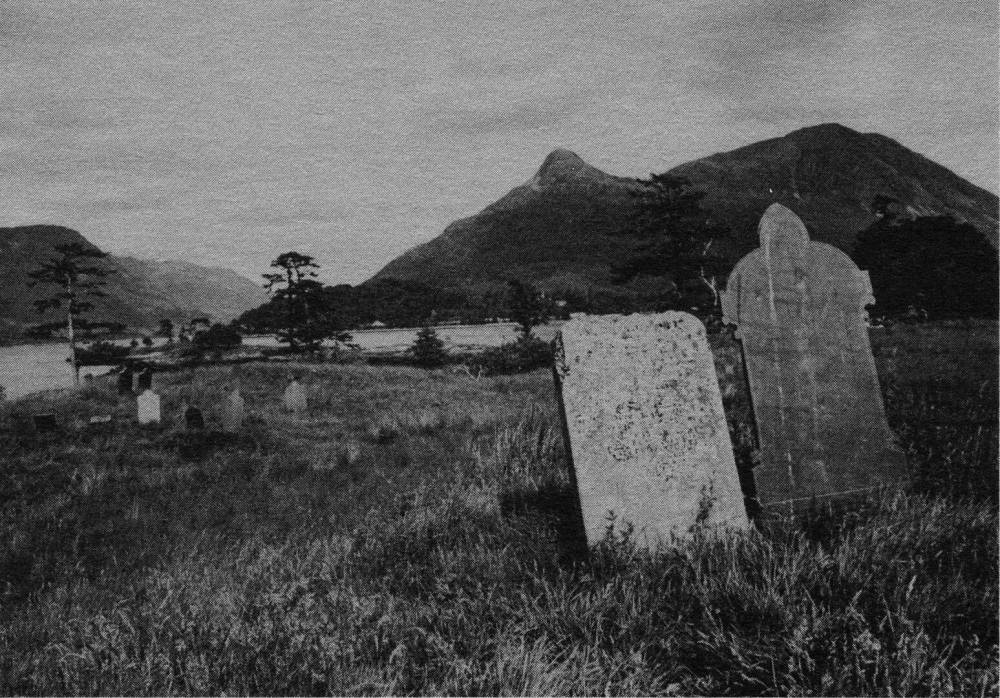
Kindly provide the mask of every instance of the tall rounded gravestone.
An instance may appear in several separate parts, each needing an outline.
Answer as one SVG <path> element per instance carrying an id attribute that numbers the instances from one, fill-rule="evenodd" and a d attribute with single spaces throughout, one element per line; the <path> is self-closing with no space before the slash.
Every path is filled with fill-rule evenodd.
<path id="1" fill-rule="evenodd" d="M 762 456 L 753 473 L 759 500 L 762 506 L 796 511 L 817 500 L 855 495 L 908 477 L 905 457 L 888 425 L 865 320 L 865 306 L 874 302 L 869 277 L 845 253 L 829 245 L 810 240 L 804 224 L 795 213 L 778 203 L 769 207 L 759 223 L 760 247 L 743 258 L 732 271 L 721 299 L 725 322 L 736 324 L 736 337 L 741 340 Z"/>

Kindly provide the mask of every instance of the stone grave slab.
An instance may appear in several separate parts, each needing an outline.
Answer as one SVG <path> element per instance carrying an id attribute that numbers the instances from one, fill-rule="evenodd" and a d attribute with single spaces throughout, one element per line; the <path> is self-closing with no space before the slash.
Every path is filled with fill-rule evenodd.
<path id="1" fill-rule="evenodd" d="M 140 393 L 152 389 L 152 385 L 153 371 L 151 367 L 146 367 L 136 375 L 136 390 Z"/>
<path id="2" fill-rule="evenodd" d="M 133 395 L 133 379 L 134 375 L 131 369 L 126 367 L 118 374 L 117 381 L 117 389 L 119 395 Z"/>
<path id="3" fill-rule="evenodd" d="M 137 399 L 137 407 L 138 423 L 141 425 L 160 423 L 161 419 L 161 396 L 148 389 L 140 394 Z"/>
<path id="4" fill-rule="evenodd" d="M 223 431 L 229 433 L 234 433 L 240 430 L 242 426 L 245 414 L 245 402 L 240 393 L 239 389 L 235 389 L 227 399 L 223 409 L 222 419 Z"/>
<path id="5" fill-rule="evenodd" d="M 734 268 L 721 299 L 725 322 L 736 324 L 736 337 L 741 341 L 762 455 L 753 475 L 761 505 L 797 511 L 816 499 L 853 495 L 907 478 L 907 462 L 888 425 L 866 326 L 865 306 L 874 302 L 869 277 L 843 252 L 827 244 L 811 241 L 803 222 L 789 209 L 777 203 L 766 210 L 759 227 L 760 247 L 747 255 Z"/>
<path id="6" fill-rule="evenodd" d="M 201 431 L 205 429 L 205 424 L 202 411 L 197 407 L 193 406 L 189 406 L 184 413 L 186 428 L 190 431 Z"/>
<path id="7" fill-rule="evenodd" d="M 749 526 L 712 357 L 702 323 L 691 314 L 668 311 L 662 314 L 586 316 L 565 322 L 556 341 L 555 376 L 588 544 L 593 545 L 606 536 L 610 518 L 614 517 L 616 533 L 631 524 L 636 542 L 651 548 L 690 536 L 701 528 L 727 527 L 742 530 Z"/>
<path id="8" fill-rule="evenodd" d="M 307 398 L 305 390 L 301 383 L 297 379 L 293 379 L 284 392 L 284 403 L 285 409 L 294 413 L 299 414 L 304 413 L 307 409 Z"/>

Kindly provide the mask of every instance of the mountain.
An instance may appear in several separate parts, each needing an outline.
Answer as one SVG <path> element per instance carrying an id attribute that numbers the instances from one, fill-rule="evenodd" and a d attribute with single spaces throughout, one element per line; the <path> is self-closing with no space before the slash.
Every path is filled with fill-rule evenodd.
<path id="1" fill-rule="evenodd" d="M 105 278 L 105 297 L 94 299 L 95 309 L 87 314 L 92 321 L 120 322 L 133 329 L 154 329 L 163 317 L 176 323 L 189 321 L 192 317 L 207 317 L 215 321 L 227 321 L 264 302 L 267 296 L 261 287 L 230 270 L 172 261 L 151 261 L 108 255 L 104 265 L 115 272 Z M 44 286 L 28 287 L 28 273 L 44 261 L 55 256 L 54 247 L 60 244 L 79 243 L 88 247 L 95 247 L 79 232 L 60 226 L 46 225 L 0 228 L 0 278 L 5 279 L 0 291 L 0 324 L 6 337 L 17 336 L 25 327 L 56 318 L 54 312 L 41 317 L 35 312 L 33 301 L 51 295 L 55 288 Z"/>
<path id="2" fill-rule="evenodd" d="M 881 134 L 864 134 L 836 124 L 823 124 L 683 164 L 668 173 L 686 177 L 705 194 L 704 207 L 730 231 L 717 247 L 732 263 L 757 245 L 756 225 L 764 210 L 774 201 L 786 205 L 804 219 L 812 237 L 850 253 L 856 234 L 877 219 L 872 204 L 877 195 L 892 197 L 911 215 L 950 215 L 976 226 L 996 247 L 998 227 L 998 197 Z M 592 167 L 570 151 L 557 150 L 548 156 L 534 177 L 476 215 L 451 223 L 441 235 L 399 256 L 371 279 L 434 280 L 437 285 L 475 290 L 500 285 L 510 276 L 528 279 L 550 289 L 610 286 L 610 266 L 629 252 L 631 242 L 626 234 L 638 209 L 634 193 L 642 187 L 637 180 L 612 176 Z"/>

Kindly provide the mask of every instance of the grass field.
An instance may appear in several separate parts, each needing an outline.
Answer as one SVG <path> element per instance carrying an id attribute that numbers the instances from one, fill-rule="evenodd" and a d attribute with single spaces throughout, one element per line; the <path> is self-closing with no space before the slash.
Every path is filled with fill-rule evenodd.
<path id="1" fill-rule="evenodd" d="M 550 375 L 546 372 L 476 379 L 459 372 L 325 364 L 208 367 L 157 376 L 167 423 L 143 430 L 134 422 L 134 405 L 100 383 L 83 391 L 30 397 L 0 407 L 0 692 L 7 694 L 767 694 L 997 695 L 997 324 L 899 326 L 872 336 L 890 420 L 910 456 L 913 485 L 846 513 L 815 512 L 763 534 L 695 542 L 653 557 L 618 539 L 581 555 L 567 503 L 572 502 Z M 717 342 L 718 366 L 738 443 L 747 446 L 745 403 L 732 345 Z M 239 384 L 250 412 L 241 434 L 218 435 L 215 407 Z M 280 394 L 294 370 L 310 391 L 310 413 L 296 418 L 280 409 Z M 177 420 L 184 402 L 205 407 L 209 434 L 187 435 Z M 28 414 L 53 410 L 64 430 L 39 436 L 18 428 Z M 105 433 L 84 426 L 89 415 L 111 413 L 117 420 Z"/>

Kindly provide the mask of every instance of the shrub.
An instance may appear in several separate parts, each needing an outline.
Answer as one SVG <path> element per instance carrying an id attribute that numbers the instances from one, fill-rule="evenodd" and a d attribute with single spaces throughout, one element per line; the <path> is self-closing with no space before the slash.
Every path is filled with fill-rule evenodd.
<path id="1" fill-rule="evenodd" d="M 241 344 L 242 338 L 239 332 L 233 327 L 229 325 L 218 324 L 214 324 L 207 330 L 200 331 L 195 334 L 194 341 L 195 346 L 201 349 L 209 349 L 218 350 L 235 348 Z"/>
<path id="2" fill-rule="evenodd" d="M 104 341 L 98 341 L 92 343 L 85 348 L 78 349 L 77 354 L 77 361 L 82 366 L 105 365 L 118 363 L 121 359 L 129 354 L 131 350 L 129 346 L 124 346 Z"/>
<path id="3" fill-rule="evenodd" d="M 515 341 L 484 351 L 474 362 L 474 367 L 479 369 L 487 375 L 494 375 L 526 372 L 551 365 L 553 358 L 552 348 L 549 343 L 530 335 L 522 335 Z"/>
<path id="4" fill-rule="evenodd" d="M 444 347 L 444 343 L 431 326 L 425 326 L 418 331 L 415 341 L 409 350 L 416 364 L 428 368 L 439 367 L 447 361 L 447 353 Z"/>

